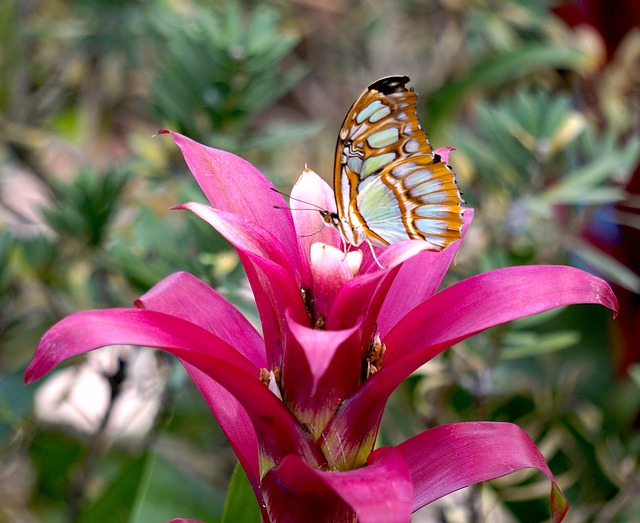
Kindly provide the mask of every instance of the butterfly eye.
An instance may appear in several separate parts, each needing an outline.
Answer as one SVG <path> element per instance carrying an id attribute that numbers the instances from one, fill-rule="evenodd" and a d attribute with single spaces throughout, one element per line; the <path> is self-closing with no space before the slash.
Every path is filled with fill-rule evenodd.
<path id="1" fill-rule="evenodd" d="M 320 213 L 325 224 L 338 228 L 338 224 L 341 222 L 337 213 L 332 213 L 328 211 L 320 211 Z"/>

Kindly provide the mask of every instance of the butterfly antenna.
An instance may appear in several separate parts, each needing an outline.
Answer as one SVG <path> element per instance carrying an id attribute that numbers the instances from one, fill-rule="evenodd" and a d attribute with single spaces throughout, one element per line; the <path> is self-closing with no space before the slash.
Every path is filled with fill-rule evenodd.
<path id="1" fill-rule="evenodd" d="M 279 190 L 274 187 L 270 187 L 271 190 L 277 193 L 287 197 L 292 200 L 314 207 L 316 209 L 295 209 L 298 210 L 302 210 L 327 211 L 324 208 L 315 204 L 293 197 L 289 194 L 283 192 Z M 276 208 L 280 208 L 281 207 L 273 206 Z"/>
<path id="2" fill-rule="evenodd" d="M 323 208 L 312 203 L 292 197 L 292 196 L 277 189 L 273 187 L 270 187 L 271 190 L 298 202 L 315 207 L 313 208 L 298 208 L 294 211 L 308 211 L 325 213 L 329 212 Z M 323 222 L 321 226 L 315 231 L 311 233 L 307 234 L 301 234 L 300 237 L 309 237 L 313 236 L 317 234 L 327 225 Z M 287 207 L 278 206 L 274 206 L 275 209 L 288 210 Z"/>
<path id="3" fill-rule="evenodd" d="M 295 208 L 297 209 L 292 209 L 296 211 L 296 212 L 301 211 L 311 211 L 316 213 L 319 212 L 326 212 L 326 211 L 314 208 Z M 286 207 L 274 205 L 273 207 L 274 209 L 285 210 L 292 210 L 288 208 L 290 207 Z"/>
<path id="4" fill-rule="evenodd" d="M 304 237 L 310 237 L 314 236 L 320 232 L 325 226 L 324 221 L 321 226 L 315 232 L 307 234 L 302 234 L 299 236 Z M 309 210 L 311 210 L 310 208 Z"/>

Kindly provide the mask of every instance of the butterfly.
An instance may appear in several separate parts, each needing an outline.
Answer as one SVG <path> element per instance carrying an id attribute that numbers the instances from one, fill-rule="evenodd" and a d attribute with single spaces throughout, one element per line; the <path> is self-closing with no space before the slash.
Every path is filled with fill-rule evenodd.
<path id="1" fill-rule="evenodd" d="M 324 223 L 338 229 L 346 252 L 349 246 L 357 247 L 367 242 L 377 263 L 373 245 L 382 247 L 404 240 L 426 240 L 433 245 L 433 250 L 442 250 L 461 237 L 463 222 L 462 198 L 455 181 L 455 174 L 439 155 L 434 153 L 418 120 L 416 104 L 417 96 L 413 89 L 404 87 L 411 80 L 406 76 L 389 76 L 372 83 L 356 100 L 347 114 L 340 130 L 336 150 L 334 173 L 334 188 L 337 212 L 321 211 Z"/>

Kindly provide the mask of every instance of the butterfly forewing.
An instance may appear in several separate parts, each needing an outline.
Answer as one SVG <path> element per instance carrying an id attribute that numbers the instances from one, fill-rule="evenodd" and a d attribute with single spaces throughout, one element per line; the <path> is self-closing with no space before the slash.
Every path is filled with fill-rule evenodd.
<path id="1" fill-rule="evenodd" d="M 338 213 L 347 237 L 356 246 L 366 240 L 378 245 L 385 245 L 408 239 L 428 240 L 441 250 L 460 237 L 463 223 L 460 193 L 456 185 L 454 172 L 433 151 L 418 121 L 416 109 L 417 95 L 405 87 L 409 77 L 387 77 L 372 84 L 354 103 L 346 117 L 339 135 L 335 160 L 334 183 Z"/>

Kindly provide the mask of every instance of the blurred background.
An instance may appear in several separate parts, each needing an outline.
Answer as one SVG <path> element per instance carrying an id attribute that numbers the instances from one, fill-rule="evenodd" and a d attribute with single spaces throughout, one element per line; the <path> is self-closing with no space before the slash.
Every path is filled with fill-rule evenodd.
<path id="1" fill-rule="evenodd" d="M 434 425 L 463 420 L 498 420 L 518 423 L 537 443 L 572 504 L 566 522 L 640 522 L 640 134 L 640 4 L 635 0 L 396 0 L 288 0 L 257 2 L 245 0 L 4 0 L 0 5 L 0 522 L 103 522 L 159 522 L 179 516 L 219 522 L 235 458 L 205 404 L 180 367 L 159 352 L 120 346 L 90 354 L 31 387 L 22 386 L 22 374 L 42 333 L 56 321 L 80 309 L 130 306 L 135 298 L 172 271 L 187 270 L 216 288 L 255 321 L 256 315 L 237 255 L 214 230 L 187 213 L 167 210 L 172 205 L 203 198 L 171 140 L 153 134 L 166 126 L 203 143 L 236 152 L 257 166 L 287 192 L 306 164 L 330 182 L 337 131 L 351 103 L 372 81 L 390 74 L 407 74 L 420 97 L 420 117 L 434 147 L 455 146 L 451 162 L 468 205 L 475 208 L 475 219 L 447 283 L 497 267 L 535 263 L 572 264 L 611 282 L 621 303 L 619 318 L 596 306 L 575 306 L 504 325 L 459 344 L 418 371 L 391 397 L 383 423 L 379 444 L 394 444 Z M 548 481 L 540 475 L 520 473 L 456 493 L 416 514 L 415 521 L 460 522 L 535 522 L 548 520 Z"/>

